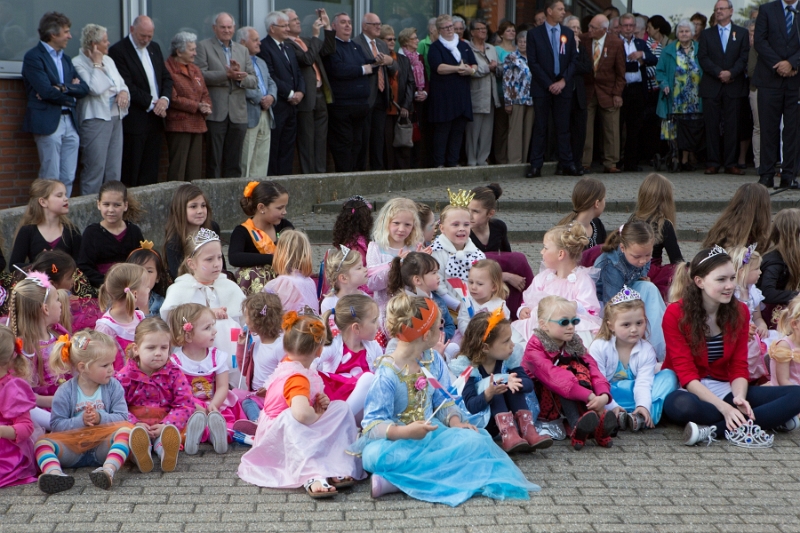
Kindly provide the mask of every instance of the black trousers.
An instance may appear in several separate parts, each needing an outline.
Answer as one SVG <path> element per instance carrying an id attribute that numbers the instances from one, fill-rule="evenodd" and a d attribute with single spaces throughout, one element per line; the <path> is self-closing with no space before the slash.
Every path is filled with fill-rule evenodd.
<path id="1" fill-rule="evenodd" d="M 151 124 L 150 131 L 142 134 L 134 134 L 126 133 L 123 126 L 123 149 L 121 179 L 122 183 L 128 187 L 134 187 L 158 183 L 158 179 L 161 147 L 163 142 L 163 119 L 154 116 L 150 118 Z"/>
<path id="2" fill-rule="evenodd" d="M 569 129 L 572 100 L 571 95 L 556 95 L 548 94 L 546 97 L 533 97 L 534 107 L 534 123 L 531 141 L 530 160 L 532 168 L 541 168 L 543 164 L 546 142 L 547 123 L 552 111 L 557 145 L 558 162 L 565 168 L 573 164 L 570 133 Z"/>
<path id="3" fill-rule="evenodd" d="M 327 172 L 327 148 L 326 143 L 328 127 L 328 112 L 324 94 L 322 89 L 316 89 L 315 106 L 312 110 L 297 113 L 297 147 L 301 169 L 304 174 L 323 173 Z"/>
<path id="4" fill-rule="evenodd" d="M 334 104 L 328 106 L 328 145 L 333 158 L 336 172 L 351 172 L 355 171 L 363 137 L 363 131 L 366 126 L 366 121 L 369 110 L 368 105 L 339 106 Z"/>
<path id="5" fill-rule="evenodd" d="M 228 117 L 223 121 L 206 121 L 208 130 L 206 134 L 207 145 L 206 164 L 206 179 L 225 177 L 242 177 L 241 162 L 241 156 L 247 129 L 247 123 L 240 124 L 231 122 Z"/>
<path id="6" fill-rule="evenodd" d="M 626 134 L 623 167 L 625 171 L 636 171 L 640 159 L 640 154 L 639 149 L 641 132 L 644 120 L 645 100 L 645 95 L 644 84 L 640 82 L 627 84 L 623 92 L 623 106 L 621 109 L 621 122 L 625 126 Z"/>
<path id="7" fill-rule="evenodd" d="M 384 132 L 386 121 L 386 104 L 383 94 L 379 92 L 376 97 L 375 103 L 369 111 L 366 121 L 366 125 L 363 131 L 361 147 L 359 152 L 357 166 L 356 170 L 364 172 L 367 168 L 367 152 L 369 155 L 369 164 L 370 170 L 385 170 L 383 154 L 384 148 Z"/>
<path id="8" fill-rule="evenodd" d="M 783 137 L 784 141 L 781 171 L 781 182 L 790 181 L 796 177 L 798 114 L 800 107 L 798 103 L 798 89 L 759 87 L 757 98 L 758 110 L 761 132 L 761 157 L 758 172 L 761 177 L 774 178 L 776 164 L 780 161 L 781 119 L 783 117 Z"/>
<path id="9" fill-rule="evenodd" d="M 703 114 L 705 127 L 707 152 L 706 167 L 720 168 L 720 166 L 727 168 L 735 166 L 739 139 L 738 129 L 740 112 L 742 105 L 742 98 L 734 98 L 723 96 L 721 91 L 715 98 L 703 98 Z M 722 153 L 719 152 L 722 145 Z"/>
<path id="10" fill-rule="evenodd" d="M 582 167 L 582 156 L 585 143 L 588 114 L 586 102 L 583 102 L 583 108 L 581 108 L 576 91 L 575 91 L 571 100 L 570 127 L 571 148 L 573 163 L 577 169 Z"/>
<path id="11" fill-rule="evenodd" d="M 272 176 L 279 175 L 289 175 L 293 173 L 294 154 L 297 132 L 297 107 L 280 100 L 274 106 L 273 111 L 275 118 L 275 128 L 271 131 L 270 150 L 270 157 L 268 169 L 268 175 Z"/>
<path id="12" fill-rule="evenodd" d="M 443 166 L 452 167 L 457 167 L 463 141 L 464 133 L 468 119 L 462 116 L 447 122 L 437 122 L 433 123 L 433 159 L 434 167 L 439 167 Z"/>

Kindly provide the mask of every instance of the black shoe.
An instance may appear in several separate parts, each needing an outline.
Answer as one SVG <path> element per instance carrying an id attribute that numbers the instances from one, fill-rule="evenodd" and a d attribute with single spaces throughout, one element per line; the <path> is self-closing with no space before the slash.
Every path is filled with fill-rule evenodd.
<path id="1" fill-rule="evenodd" d="M 761 176 L 758 182 L 760 184 L 768 188 L 772 188 L 774 185 L 774 176 Z"/>
<path id="2" fill-rule="evenodd" d="M 572 176 L 577 176 L 575 177 L 583 176 L 584 174 L 582 167 L 577 167 L 574 165 L 570 165 L 570 166 L 563 170 L 563 175 Z"/>
<path id="3" fill-rule="evenodd" d="M 790 181 L 781 179 L 779 185 L 774 189 L 786 189 L 795 190 L 800 189 L 800 186 L 794 178 Z"/>
<path id="4" fill-rule="evenodd" d="M 540 178 L 541 176 L 541 168 L 535 168 L 531 167 L 528 171 L 525 176 L 527 178 Z"/>
<path id="5" fill-rule="evenodd" d="M 562 166 L 559 163 L 556 168 L 555 175 L 561 176 L 565 175 L 565 172 Z"/>

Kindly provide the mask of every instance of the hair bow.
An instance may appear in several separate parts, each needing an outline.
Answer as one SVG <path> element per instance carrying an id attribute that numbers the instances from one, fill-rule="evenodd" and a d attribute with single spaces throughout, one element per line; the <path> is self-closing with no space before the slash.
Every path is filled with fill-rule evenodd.
<path id="1" fill-rule="evenodd" d="M 57 342 L 63 343 L 60 356 L 63 363 L 68 365 L 70 361 L 70 350 L 72 343 L 68 334 L 65 334 L 58 337 Z"/>
<path id="2" fill-rule="evenodd" d="M 23 342 L 21 338 L 17 337 L 14 341 L 14 353 L 13 358 L 15 358 L 23 353 Z"/>
<path id="3" fill-rule="evenodd" d="M 189 322 L 187 321 L 185 317 L 182 318 L 183 323 L 182 328 L 185 332 L 191 332 L 193 329 L 193 325 Z"/>
<path id="4" fill-rule="evenodd" d="M 482 338 L 482 341 L 485 342 L 493 329 L 503 320 L 505 319 L 505 315 L 502 306 L 500 306 L 492 313 L 488 319 L 487 328 Z"/>
<path id="5" fill-rule="evenodd" d="M 243 195 L 244 197 L 249 198 L 252 196 L 253 190 L 261 183 L 258 181 L 250 181 L 246 186 L 244 190 Z"/>

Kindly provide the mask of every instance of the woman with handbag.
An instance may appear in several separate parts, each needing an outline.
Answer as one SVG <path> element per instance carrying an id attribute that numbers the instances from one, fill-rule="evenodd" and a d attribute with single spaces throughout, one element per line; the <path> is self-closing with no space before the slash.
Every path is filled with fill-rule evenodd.
<path id="1" fill-rule="evenodd" d="M 391 56 L 398 66 L 397 72 L 389 78 L 393 105 L 388 108 L 384 134 L 387 169 L 411 169 L 411 157 L 413 145 L 413 124 L 411 118 L 414 99 L 414 79 L 409 59 L 403 55 L 398 55 L 395 51 L 395 44 L 396 40 L 394 30 L 389 24 L 381 27 L 380 37 L 387 45 L 391 52 Z"/>
<path id="2" fill-rule="evenodd" d="M 414 112 L 412 116 L 413 132 L 412 140 L 414 144 L 412 157 L 416 168 L 428 166 L 427 162 L 429 150 L 423 137 L 422 131 L 428 131 L 422 122 L 427 123 L 427 114 L 426 101 L 428 96 L 427 87 L 428 80 L 423 56 L 418 50 L 420 43 L 416 28 L 410 27 L 400 31 L 397 38 L 400 48 L 397 54 L 404 56 L 409 60 L 415 88 L 414 95 Z M 435 31 L 435 24 L 430 24 L 429 29 Z"/>

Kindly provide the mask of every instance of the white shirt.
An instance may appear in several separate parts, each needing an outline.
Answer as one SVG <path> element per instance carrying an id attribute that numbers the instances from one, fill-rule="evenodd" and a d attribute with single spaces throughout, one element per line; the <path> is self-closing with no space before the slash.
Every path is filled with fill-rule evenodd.
<path id="1" fill-rule="evenodd" d="M 147 47 L 141 48 L 139 46 L 129 33 L 129 38 L 134 47 L 139 57 L 147 77 L 151 95 L 152 101 L 147 111 L 149 112 L 153 109 L 159 98 L 159 94 L 155 78 L 155 72 Z"/>
<path id="2" fill-rule="evenodd" d="M 633 35 L 629 41 L 621 36 L 625 50 L 626 62 L 628 62 L 627 57 L 633 53 L 638 51 L 635 45 L 635 38 Z M 641 71 L 637 68 L 636 72 L 626 72 L 625 76 L 627 84 L 633 83 L 642 82 Z M 638 60 L 637 65 L 638 67 Z"/>
<path id="3" fill-rule="evenodd" d="M 642 406 L 651 412 L 652 402 L 652 388 L 655 374 L 656 356 L 654 349 L 648 341 L 640 340 L 632 349 L 629 359 L 629 368 L 635 379 L 634 392 L 634 399 L 637 406 Z M 612 336 L 611 340 L 595 339 L 589 347 L 588 352 L 595 360 L 601 373 L 611 382 L 617 370 L 619 362 L 619 357 L 616 347 L 616 338 Z M 612 410 L 619 405 L 613 400 L 606 405 L 606 410 Z"/>
<path id="4" fill-rule="evenodd" d="M 283 334 L 280 334 L 272 343 L 264 344 L 257 335 L 253 335 L 253 376 L 251 386 L 253 390 L 263 387 L 265 382 L 271 377 L 279 363 L 285 356 L 285 352 L 283 346 Z"/>

